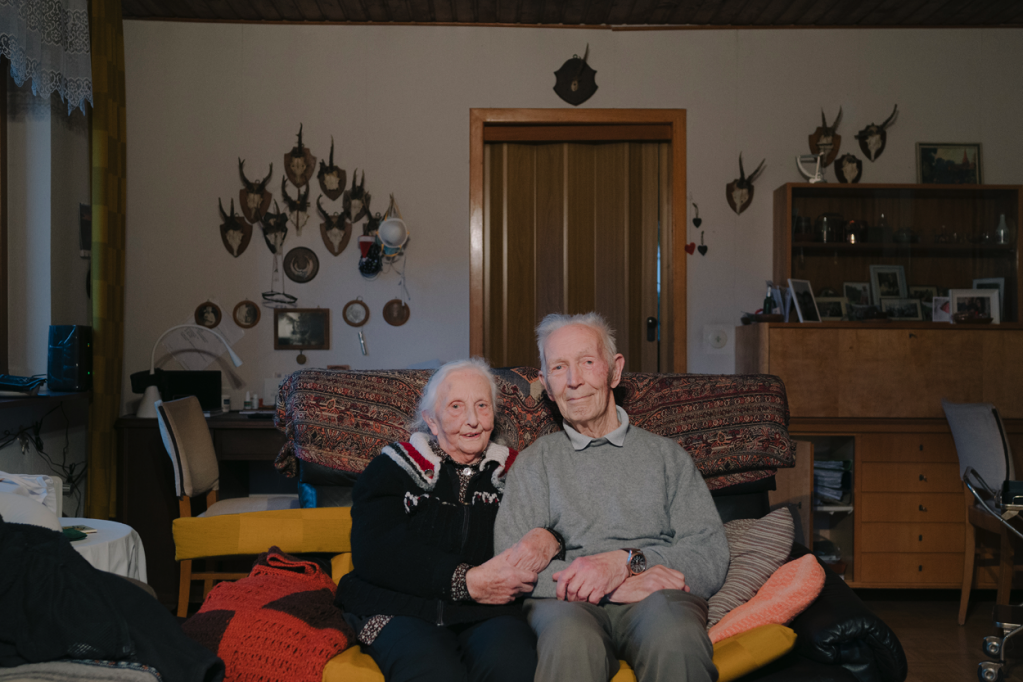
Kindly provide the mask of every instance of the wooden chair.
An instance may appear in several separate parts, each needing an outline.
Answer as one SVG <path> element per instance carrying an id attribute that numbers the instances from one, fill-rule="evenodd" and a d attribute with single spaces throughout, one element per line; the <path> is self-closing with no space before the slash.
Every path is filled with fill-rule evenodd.
<path id="1" fill-rule="evenodd" d="M 1010 449 L 1001 420 L 995 407 L 987 403 L 967 404 L 955 404 L 943 400 L 942 405 L 955 442 L 962 477 L 968 467 L 972 467 L 996 491 L 1001 489 L 1003 481 L 1014 478 L 1014 467 Z M 963 484 L 966 525 L 963 580 L 958 621 L 961 626 L 965 623 L 970 593 L 973 587 L 976 559 L 981 548 L 978 544 L 977 529 L 999 535 L 999 565 L 996 604 L 1008 604 L 1015 568 L 1015 541 L 1011 539 L 1011 533 L 990 512 L 983 509 Z"/>
<path id="2" fill-rule="evenodd" d="M 218 501 L 219 469 L 211 435 L 198 399 L 194 395 L 177 400 L 157 403 L 158 424 L 163 442 L 172 462 L 180 516 L 184 518 L 192 516 L 192 498 L 206 494 L 206 510 L 198 516 L 211 516 L 278 509 L 298 508 L 298 498 L 288 496 L 232 498 Z M 180 561 L 180 578 L 177 616 L 186 617 L 192 581 L 204 581 L 203 598 L 207 595 L 216 581 L 244 578 L 248 573 L 219 572 L 215 570 L 199 572 L 193 571 L 192 559 Z"/>

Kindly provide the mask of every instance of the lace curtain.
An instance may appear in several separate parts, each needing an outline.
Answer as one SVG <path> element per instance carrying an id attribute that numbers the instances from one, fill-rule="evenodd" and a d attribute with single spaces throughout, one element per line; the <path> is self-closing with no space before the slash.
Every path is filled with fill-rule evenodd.
<path id="1" fill-rule="evenodd" d="M 88 4 L 88 0 L 0 0 L 0 53 L 10 61 L 10 74 L 19 87 L 31 78 L 33 94 L 47 98 L 56 90 L 67 104 L 69 113 L 78 107 L 84 112 L 85 101 L 93 103 Z"/>

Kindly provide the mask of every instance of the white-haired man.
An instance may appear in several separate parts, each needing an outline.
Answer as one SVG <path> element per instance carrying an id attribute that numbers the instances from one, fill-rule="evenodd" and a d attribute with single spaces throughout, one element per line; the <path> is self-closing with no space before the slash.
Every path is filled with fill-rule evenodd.
<path id="1" fill-rule="evenodd" d="M 539 573 L 537 585 L 524 607 L 539 639 L 536 681 L 606 682 L 618 671 L 620 657 L 630 662 L 640 682 L 716 680 L 712 646 L 706 634 L 707 598 L 721 587 L 728 564 L 728 550 L 722 524 L 706 485 L 690 457 L 677 443 L 630 425 L 626 412 L 615 404 L 612 390 L 620 381 L 625 362 L 603 317 L 593 313 L 578 316 L 548 315 L 537 328 L 543 386 L 562 412 L 564 431 L 540 438 L 521 453 L 509 479 L 495 528 L 495 551 L 512 547 L 511 560 Z M 550 532 L 525 534 L 540 527 Z"/>

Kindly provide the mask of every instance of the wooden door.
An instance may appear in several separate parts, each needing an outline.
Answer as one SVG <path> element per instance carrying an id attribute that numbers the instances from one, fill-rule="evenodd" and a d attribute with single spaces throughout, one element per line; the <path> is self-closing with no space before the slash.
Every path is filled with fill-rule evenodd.
<path id="1" fill-rule="evenodd" d="M 552 312 L 579 313 L 595 310 L 603 314 L 616 332 L 619 351 L 625 355 L 627 371 L 665 372 L 671 368 L 670 271 L 662 254 L 671 253 L 666 216 L 670 215 L 670 144 L 660 142 L 515 143 L 488 143 L 484 149 L 484 355 L 496 366 L 540 366 L 533 329 L 544 316 Z"/>

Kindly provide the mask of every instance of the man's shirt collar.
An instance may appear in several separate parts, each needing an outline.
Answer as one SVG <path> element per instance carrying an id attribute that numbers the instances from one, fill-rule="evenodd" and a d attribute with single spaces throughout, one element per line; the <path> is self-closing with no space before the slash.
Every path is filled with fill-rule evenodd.
<path id="1" fill-rule="evenodd" d="M 591 438 L 580 433 L 566 422 L 563 422 L 563 427 L 569 439 L 574 450 L 581 451 L 591 445 L 600 445 L 606 442 L 618 447 L 623 447 L 629 424 L 629 417 L 621 406 L 616 405 L 616 413 L 620 423 L 618 427 L 604 436 L 597 438 Z"/>

